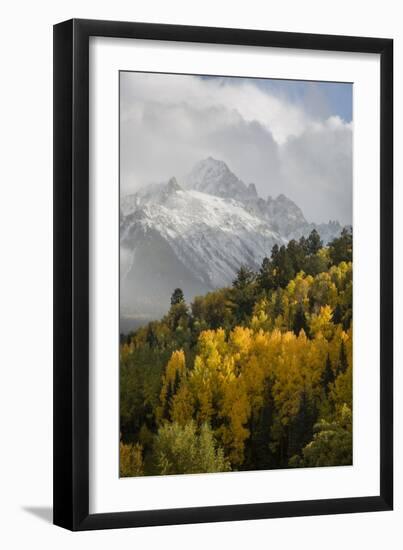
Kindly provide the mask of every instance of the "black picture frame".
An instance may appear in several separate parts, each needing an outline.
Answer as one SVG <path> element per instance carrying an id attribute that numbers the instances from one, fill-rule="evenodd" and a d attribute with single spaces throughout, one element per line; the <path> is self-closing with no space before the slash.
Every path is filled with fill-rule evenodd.
<path id="1" fill-rule="evenodd" d="M 281 32 L 73 19 L 54 26 L 54 524 L 72 530 L 84 530 L 239 520 L 391 510 L 393 506 L 393 43 L 392 39 L 319 35 Z M 91 36 L 173 41 L 334 51 L 376 53 L 381 57 L 380 186 L 381 224 L 380 295 L 380 494 L 362 497 L 269 503 L 263 503 L 94 514 L 89 513 L 89 185 L 89 40 Z"/>

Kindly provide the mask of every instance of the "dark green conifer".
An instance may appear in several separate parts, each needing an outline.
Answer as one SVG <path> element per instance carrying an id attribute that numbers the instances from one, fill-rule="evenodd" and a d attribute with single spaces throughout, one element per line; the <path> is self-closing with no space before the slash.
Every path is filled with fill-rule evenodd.
<path id="1" fill-rule="evenodd" d="M 334 380 L 334 375 L 329 354 L 327 354 L 326 365 L 325 363 L 325 368 L 322 374 L 322 385 L 324 389 L 326 396 L 328 395 L 329 391 L 329 386 Z"/>
<path id="2" fill-rule="evenodd" d="M 176 288 L 173 292 L 171 298 L 171 306 L 183 303 L 185 302 L 183 291 L 179 288 Z"/>
<path id="3" fill-rule="evenodd" d="M 344 342 L 342 341 L 341 343 L 339 357 L 337 368 L 337 374 L 343 373 L 347 370 L 348 364 L 347 356 Z"/>
<path id="4" fill-rule="evenodd" d="M 294 318 L 293 326 L 293 330 L 294 334 L 298 336 L 301 330 L 304 330 L 305 334 L 309 335 L 308 334 L 308 325 L 305 313 L 303 309 L 302 305 L 298 305 Z"/>

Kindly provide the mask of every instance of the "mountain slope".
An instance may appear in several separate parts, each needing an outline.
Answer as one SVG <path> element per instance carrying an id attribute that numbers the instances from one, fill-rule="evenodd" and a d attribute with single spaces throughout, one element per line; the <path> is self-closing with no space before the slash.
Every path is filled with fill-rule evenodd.
<path id="1" fill-rule="evenodd" d="M 235 200 L 222 198 L 197 191 L 183 189 L 172 178 L 167 185 L 156 186 L 151 194 L 133 196 L 122 201 L 120 237 L 121 251 L 121 298 L 122 308 L 127 314 L 134 309 L 143 312 L 148 311 L 151 316 L 166 311 L 173 288 L 180 286 L 188 299 L 215 288 L 229 285 L 241 263 L 257 269 L 264 256 L 268 254 L 274 244 L 285 242 L 266 222 L 246 210 Z"/>
<path id="2" fill-rule="evenodd" d="M 246 185 L 232 173 L 224 162 L 209 158 L 198 163 L 184 180 L 183 188 L 173 177 L 168 183 L 149 185 L 136 193 L 122 198 L 120 208 L 120 235 L 121 317 L 127 317 L 128 326 L 133 326 L 141 320 L 148 320 L 160 317 L 168 310 L 171 293 L 176 286 L 182 288 L 188 301 L 213 289 L 229 285 L 242 264 L 257 270 L 265 256 L 269 256 L 274 244 L 285 244 L 291 239 L 306 235 L 314 228 L 318 230 L 326 242 L 338 234 L 341 228 L 338 223 L 317 225 L 308 223 L 299 207 L 284 195 L 265 200 L 259 197 L 253 184 Z"/>

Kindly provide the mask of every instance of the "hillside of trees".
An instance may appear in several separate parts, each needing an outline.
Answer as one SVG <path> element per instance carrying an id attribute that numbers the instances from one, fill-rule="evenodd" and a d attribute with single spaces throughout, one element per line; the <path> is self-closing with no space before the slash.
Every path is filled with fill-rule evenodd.
<path id="1" fill-rule="evenodd" d="M 173 290 L 169 312 L 159 321 L 155 321 L 120 339 L 120 476 L 130 476 L 344 465 L 352 464 L 352 232 L 345 228 L 340 236 L 325 247 L 315 229 L 308 237 L 290 241 L 287 246 L 275 246 L 256 273 L 242 265 L 231 287 L 220 289 L 195 299 L 188 306 L 180 289 Z"/>

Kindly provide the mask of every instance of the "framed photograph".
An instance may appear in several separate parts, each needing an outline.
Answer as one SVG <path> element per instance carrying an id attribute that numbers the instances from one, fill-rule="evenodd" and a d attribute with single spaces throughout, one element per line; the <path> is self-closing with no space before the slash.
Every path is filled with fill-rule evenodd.
<path id="1" fill-rule="evenodd" d="M 384 39 L 72 19 L 54 26 L 54 524 L 73 530 L 82 530 L 391 510 L 393 498 L 393 41 Z"/>

